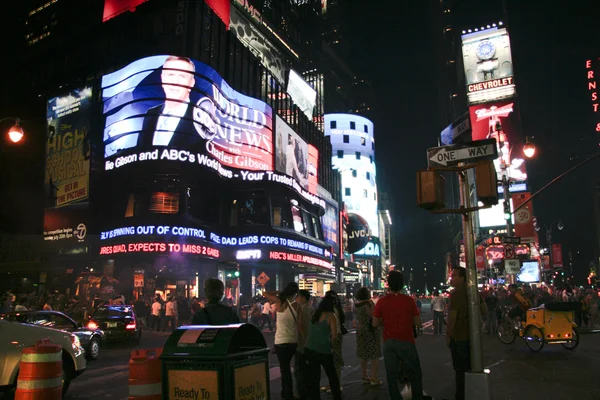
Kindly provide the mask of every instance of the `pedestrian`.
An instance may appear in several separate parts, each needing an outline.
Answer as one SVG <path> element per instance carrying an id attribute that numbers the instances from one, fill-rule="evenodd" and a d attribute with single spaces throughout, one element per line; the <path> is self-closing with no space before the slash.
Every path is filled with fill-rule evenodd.
<path id="1" fill-rule="evenodd" d="M 367 287 L 361 287 L 356 293 L 356 303 L 355 301 L 357 328 L 356 333 L 357 334 L 356 345 L 357 356 L 360 360 L 362 375 L 362 383 L 374 386 L 379 386 L 383 383 L 378 377 L 379 363 L 379 359 L 382 355 L 381 344 L 381 329 L 372 327 L 372 321 L 373 311 L 375 306 L 371 300 L 371 294 Z M 369 377 L 367 370 L 369 361 L 371 365 L 371 376 Z"/>
<path id="2" fill-rule="evenodd" d="M 28 311 L 28 308 L 26 307 L 27 299 L 24 297 L 23 297 L 18 300 L 14 310 L 15 312 L 19 312 Z"/>
<path id="3" fill-rule="evenodd" d="M 298 324 L 299 328 L 298 345 L 295 360 L 294 368 L 298 398 L 303 400 L 308 398 L 307 385 L 309 372 L 308 365 L 308 361 L 305 352 L 305 345 L 314 311 L 310 305 L 310 292 L 307 290 L 299 290 L 296 302 L 300 305 Z"/>
<path id="4" fill-rule="evenodd" d="M 272 327 L 271 314 L 271 305 L 269 301 L 265 301 L 262 308 L 262 321 L 261 328 L 264 328 L 265 325 L 268 324 L 269 330 L 271 332 L 273 331 Z"/>
<path id="5" fill-rule="evenodd" d="M 204 288 L 206 296 L 208 300 L 207 305 L 195 313 L 192 319 L 192 325 L 227 325 L 240 323 L 239 317 L 232 308 L 220 303 L 224 295 L 225 288 L 223 282 L 215 278 L 207 278 L 204 283 Z"/>
<path id="6" fill-rule="evenodd" d="M 446 336 L 448 345 L 450 349 L 455 376 L 456 389 L 455 400 L 463 400 L 465 397 L 465 373 L 469 371 L 471 367 L 470 358 L 470 345 L 467 292 L 466 283 L 466 269 L 458 267 L 452 270 L 450 284 L 454 287 L 450 295 L 450 299 L 448 323 Z"/>
<path id="7" fill-rule="evenodd" d="M 262 319 L 262 310 L 263 308 L 259 300 L 253 300 L 252 305 L 250 311 L 250 322 L 256 326 L 260 329 L 262 329 L 261 325 Z"/>
<path id="8" fill-rule="evenodd" d="M 345 299 L 344 305 L 344 309 L 345 321 L 350 323 L 350 327 L 352 328 L 356 328 L 356 323 L 354 320 L 354 300 L 352 297 L 352 295 L 348 294 Z"/>
<path id="9" fill-rule="evenodd" d="M 383 326 L 383 338 L 384 342 L 383 351 L 388 387 L 389 396 L 391 400 L 402 399 L 400 388 L 401 369 L 405 371 L 411 385 L 413 400 L 423 400 L 423 390 L 421 366 L 415 340 L 416 333 L 421 324 L 421 319 L 414 300 L 409 296 L 402 293 L 404 278 L 400 271 L 393 270 L 389 272 L 387 278 L 389 293 L 379 299 L 373 312 L 373 327 Z"/>
<path id="10" fill-rule="evenodd" d="M 160 331 L 161 326 L 160 324 L 162 304 L 161 298 L 159 294 L 157 294 L 151 307 L 151 318 L 150 329 L 153 330 Z"/>
<path id="11" fill-rule="evenodd" d="M 343 335 L 348 332 L 345 326 L 345 318 L 343 309 L 339 297 L 335 291 L 330 290 L 325 293 L 325 297 L 329 296 L 332 297 L 334 304 L 334 314 L 338 321 L 337 327 L 338 331 L 337 339 L 333 343 L 332 352 L 338 378 L 341 382 L 341 369 L 344 364 L 342 349 L 343 347 Z M 321 388 L 322 391 L 329 393 L 332 391 L 329 385 Z"/>
<path id="12" fill-rule="evenodd" d="M 498 299 L 495 291 L 490 291 L 488 295 L 485 299 L 485 303 L 488 311 L 486 319 L 486 327 L 488 335 L 495 334 L 497 331 L 498 323 L 498 319 L 496 309 L 498 306 Z"/>
<path id="13" fill-rule="evenodd" d="M 274 343 L 277 356 L 280 366 L 282 391 L 281 396 L 281 400 L 293 400 L 293 384 L 291 370 L 291 362 L 296 352 L 298 344 L 298 316 L 300 309 L 299 303 L 292 303 L 298 291 L 298 283 L 292 282 L 286 286 L 282 292 L 265 292 L 264 294 L 271 303 L 274 304 L 277 311 L 276 328 Z"/>
<path id="14" fill-rule="evenodd" d="M 326 295 L 321 302 L 312 318 L 305 346 L 305 351 L 308 364 L 309 378 L 307 384 L 308 398 L 311 400 L 316 400 L 320 399 L 319 387 L 321 376 L 321 368 L 322 366 L 328 378 L 333 399 L 338 400 L 342 399 L 340 381 L 336 369 L 333 352 L 334 343 L 339 340 L 339 320 L 335 313 L 335 297 Z"/>
<path id="15" fill-rule="evenodd" d="M 443 334 L 444 319 L 445 305 L 445 300 L 438 290 L 434 290 L 433 294 L 434 296 L 431 302 L 431 306 L 433 313 L 433 318 L 434 334 Z"/>

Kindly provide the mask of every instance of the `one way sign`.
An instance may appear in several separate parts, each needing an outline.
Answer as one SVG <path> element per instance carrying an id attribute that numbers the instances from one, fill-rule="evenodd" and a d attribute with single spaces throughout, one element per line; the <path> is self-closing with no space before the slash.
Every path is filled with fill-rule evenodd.
<path id="1" fill-rule="evenodd" d="M 461 162 L 471 162 L 488 159 L 496 159 L 498 156 L 497 144 L 495 139 L 488 139 L 464 144 L 439 147 L 428 149 L 428 168 L 454 166 Z"/>

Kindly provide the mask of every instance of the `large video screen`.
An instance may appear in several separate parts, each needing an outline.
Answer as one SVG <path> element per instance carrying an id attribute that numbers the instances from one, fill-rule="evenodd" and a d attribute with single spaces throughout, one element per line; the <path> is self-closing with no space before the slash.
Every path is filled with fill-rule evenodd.
<path id="1" fill-rule="evenodd" d="M 539 263 L 536 261 L 524 261 L 521 268 L 520 272 L 517 276 L 517 281 L 525 283 L 531 283 L 540 281 L 540 274 Z"/>
<path id="2" fill-rule="evenodd" d="M 133 163 L 167 159 L 172 161 L 210 166 L 213 159 L 218 162 L 219 168 L 226 167 L 258 171 L 273 171 L 272 109 L 266 103 L 242 94 L 232 89 L 213 69 L 202 63 L 182 57 L 161 55 L 140 59 L 117 71 L 102 77 L 103 113 L 106 119 L 104 129 L 105 169 L 109 170 Z"/>
<path id="3" fill-rule="evenodd" d="M 492 101 L 513 96 L 515 92 L 514 75 L 509 36 L 505 28 L 495 27 L 488 29 L 462 34 L 462 44 L 463 60 L 469 104 L 474 104 Z"/>
<path id="4" fill-rule="evenodd" d="M 472 129 L 472 141 L 495 138 L 496 139 L 499 157 L 494 162 L 499 180 L 501 178 L 505 168 L 512 183 L 526 182 L 527 178 L 525 159 L 523 152 L 523 139 L 519 130 L 519 118 L 516 109 L 516 104 L 512 101 L 498 101 L 469 107 Z M 527 190 L 527 186 L 515 184 L 510 186 L 513 192 L 520 189 L 523 191 Z"/>
<path id="5" fill-rule="evenodd" d="M 309 151 L 308 144 L 281 118 L 277 115 L 276 120 L 276 146 L 275 169 L 280 172 L 292 177 L 300 183 L 301 187 L 308 190 L 309 186 Z"/>

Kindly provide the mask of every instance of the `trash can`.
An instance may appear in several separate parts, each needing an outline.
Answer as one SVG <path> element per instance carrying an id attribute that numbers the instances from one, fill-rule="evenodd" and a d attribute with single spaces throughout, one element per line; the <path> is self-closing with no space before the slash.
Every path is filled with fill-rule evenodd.
<path id="1" fill-rule="evenodd" d="M 268 355 L 269 351 L 262 333 L 252 324 L 237 324 L 222 326 L 182 326 L 171 334 L 165 344 L 161 355 L 162 367 L 162 400 L 192 399 L 205 400 L 257 400 L 270 399 Z"/>

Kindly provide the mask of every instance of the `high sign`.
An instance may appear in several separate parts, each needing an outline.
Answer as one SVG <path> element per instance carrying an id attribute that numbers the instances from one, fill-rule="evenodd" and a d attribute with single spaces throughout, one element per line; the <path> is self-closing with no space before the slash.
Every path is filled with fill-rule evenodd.
<path id="1" fill-rule="evenodd" d="M 505 28 L 493 27 L 493 28 L 462 34 L 462 47 L 464 71 L 466 79 L 468 100 L 470 104 L 482 103 L 512 96 L 515 94 L 512 59 L 509 36 Z"/>
<path id="2" fill-rule="evenodd" d="M 474 142 L 463 145 L 457 145 L 432 148 L 428 149 L 428 164 L 429 168 L 452 166 L 455 166 L 462 162 L 472 162 L 489 159 L 497 159 L 498 153 L 495 139 L 488 139 Z"/>

